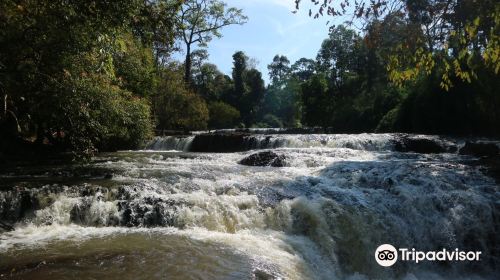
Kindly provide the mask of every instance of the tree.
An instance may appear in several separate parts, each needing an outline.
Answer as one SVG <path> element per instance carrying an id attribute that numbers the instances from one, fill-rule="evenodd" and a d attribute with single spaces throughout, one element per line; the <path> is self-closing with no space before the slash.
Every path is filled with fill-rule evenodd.
<path id="1" fill-rule="evenodd" d="M 205 100 L 199 95 L 193 92 L 183 81 L 183 70 L 181 66 L 175 63 L 171 63 L 164 68 L 162 72 L 161 82 L 158 88 L 156 113 L 157 119 L 157 128 L 162 129 L 185 130 L 199 130 L 206 129 L 209 116 L 209 112 Z"/>
<path id="2" fill-rule="evenodd" d="M 323 127 L 327 126 L 330 120 L 326 117 L 330 115 L 329 108 L 331 101 L 328 97 L 328 85 L 326 76 L 323 74 L 315 74 L 311 79 L 306 82 L 302 84 L 302 101 L 304 106 L 303 113 L 303 121 L 306 125 L 310 126 L 314 126 L 319 125 Z"/>
<path id="3" fill-rule="evenodd" d="M 37 137 L 35 143 L 42 143 L 46 140 L 59 149 L 69 149 L 79 155 L 91 155 L 97 148 L 108 147 L 114 142 L 114 148 L 131 147 L 149 136 L 151 129 L 149 113 L 148 89 L 154 82 L 150 72 L 152 66 L 152 49 L 135 34 L 136 17 L 145 5 L 142 1 L 131 0 L 121 1 L 13 1 L 0 1 L 0 66 L 0 82 L 10 112 L 16 116 L 23 136 Z M 53 135 L 59 135 L 56 140 Z"/>
<path id="4" fill-rule="evenodd" d="M 308 13 L 316 18 L 325 15 L 337 17 L 352 14 L 353 18 L 349 23 L 353 23 L 355 18 L 369 21 L 382 18 L 390 14 L 402 13 L 408 20 L 411 30 L 405 40 L 391 50 L 391 57 L 387 68 L 391 81 L 400 86 L 407 81 L 414 81 L 421 75 L 432 75 L 442 64 L 441 87 L 447 90 L 453 85 L 453 75 L 469 83 L 474 79 L 478 78 L 477 72 L 484 68 L 497 75 L 500 71 L 500 8 L 500 2 L 493 0 L 478 1 L 472 0 L 405 0 L 401 1 L 345 0 L 340 0 L 340 8 L 334 5 L 333 1 L 312 1 L 319 8 L 314 13 L 311 8 Z M 294 0 L 297 9 L 301 8 L 301 0 Z"/>
<path id="5" fill-rule="evenodd" d="M 217 0 L 186 0 L 182 6 L 177 18 L 177 27 L 179 30 L 180 36 L 186 48 L 185 65 L 184 63 L 185 71 L 184 80 L 189 84 L 191 77 L 191 72 L 192 60 L 191 53 L 193 44 L 197 44 L 201 46 L 206 46 L 212 40 L 214 36 L 220 38 L 222 35 L 220 29 L 227 26 L 237 24 L 243 24 L 247 21 L 247 17 L 243 15 L 242 10 L 233 7 L 228 8 L 224 2 Z"/>
<path id="6" fill-rule="evenodd" d="M 233 56 L 233 63 L 232 76 L 234 83 L 234 89 L 232 94 L 229 100 L 229 104 L 230 104 L 236 107 L 240 107 L 240 102 L 243 96 L 246 94 L 247 90 L 245 83 L 245 77 L 247 70 L 248 58 L 244 52 L 238 50 Z"/>
<path id="7" fill-rule="evenodd" d="M 208 51 L 205 49 L 198 49 L 193 51 L 192 51 L 191 55 L 192 67 L 191 71 L 192 73 L 190 79 L 190 83 L 194 83 L 195 86 L 197 82 L 193 80 L 197 77 L 199 78 L 202 70 L 201 68 L 203 67 L 208 60 L 209 56 Z"/>
<path id="8" fill-rule="evenodd" d="M 331 31 L 329 38 L 323 41 L 322 45 L 317 57 L 318 68 L 324 72 L 328 72 L 334 84 L 339 87 L 344 83 L 346 79 L 355 74 L 357 67 L 356 62 L 358 47 L 361 43 L 361 39 L 354 30 L 348 29 L 344 25 L 339 25 Z"/>
<path id="9" fill-rule="evenodd" d="M 293 77 L 302 82 L 304 82 L 311 78 L 315 73 L 316 71 L 317 65 L 315 61 L 311 59 L 303 58 L 302 58 L 298 60 L 291 66 L 291 72 Z"/>
<path id="10" fill-rule="evenodd" d="M 137 13 L 134 14 L 134 19 L 131 25 L 134 35 L 140 38 L 145 45 L 152 46 L 155 56 L 156 67 L 157 69 L 167 61 L 169 56 L 175 49 L 174 45 L 176 34 L 174 27 L 176 20 L 176 16 L 182 4 L 183 0 L 159 0 L 157 1 L 144 1 Z"/>
<path id="11" fill-rule="evenodd" d="M 290 62 L 286 56 L 280 55 L 275 55 L 272 62 L 268 66 L 269 74 L 270 80 L 271 78 L 272 83 L 276 85 L 281 84 L 289 77 L 290 71 Z"/>
<path id="12" fill-rule="evenodd" d="M 290 66 L 290 62 L 286 56 L 276 55 L 273 59 L 272 63 L 268 65 L 269 73 L 272 83 L 268 86 L 264 100 L 263 108 L 264 112 L 263 114 L 271 114 L 279 118 L 281 123 L 289 127 L 293 127 L 300 126 L 300 88 L 299 81 L 295 76 Z M 302 74 L 299 69 L 299 64 L 302 63 L 307 64 L 305 59 L 294 65 L 298 75 Z"/>
<path id="13" fill-rule="evenodd" d="M 265 92 L 265 83 L 262 77 L 262 73 L 256 69 L 251 69 L 246 72 L 245 78 L 245 82 L 247 91 L 240 102 L 241 106 L 240 112 L 241 111 L 243 121 L 247 127 L 254 123 L 257 117 L 258 108 L 264 96 Z"/>
<path id="14" fill-rule="evenodd" d="M 194 86 L 199 94 L 204 97 L 208 101 L 213 101 L 218 100 L 224 91 L 225 83 L 224 76 L 219 70 L 216 65 L 209 63 L 204 63 L 200 68 L 196 75 L 195 74 L 193 78 Z"/>

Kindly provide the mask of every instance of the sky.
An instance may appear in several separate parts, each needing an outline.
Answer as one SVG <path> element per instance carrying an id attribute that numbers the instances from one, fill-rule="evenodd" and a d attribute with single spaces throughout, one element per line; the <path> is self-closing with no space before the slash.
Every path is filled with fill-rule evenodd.
<path id="1" fill-rule="evenodd" d="M 245 25 L 236 25 L 225 27 L 222 31 L 223 38 L 215 38 L 208 44 L 209 61 L 217 66 L 224 74 L 230 74 L 232 70 L 232 55 L 237 51 L 244 51 L 249 57 L 258 60 L 257 69 L 263 73 L 263 77 L 267 84 L 269 80 L 267 66 L 276 54 L 286 55 L 292 63 L 303 57 L 310 58 L 315 58 L 323 40 L 328 36 L 327 18 L 314 19 L 309 17 L 307 6 L 300 10 L 295 14 L 291 12 L 295 9 L 293 0 L 225 0 L 228 6 L 240 8 L 249 19 Z"/>

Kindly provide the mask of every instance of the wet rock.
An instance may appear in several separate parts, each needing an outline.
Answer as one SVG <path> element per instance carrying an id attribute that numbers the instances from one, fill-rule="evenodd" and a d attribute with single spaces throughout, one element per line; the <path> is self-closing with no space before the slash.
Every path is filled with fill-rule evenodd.
<path id="1" fill-rule="evenodd" d="M 495 179 L 496 183 L 500 185 L 500 156 L 495 156 L 491 157 L 483 157 L 476 163 L 482 166 L 486 167 L 485 173 L 489 176 Z"/>
<path id="2" fill-rule="evenodd" d="M 10 223 L 14 223 L 19 221 L 27 217 L 31 217 L 35 210 L 39 209 L 39 204 L 37 196 L 32 192 L 23 188 L 22 188 L 4 192 L 0 192 L 0 220 Z"/>
<path id="3" fill-rule="evenodd" d="M 112 179 L 113 178 L 113 174 L 111 173 L 106 173 L 104 176 L 105 179 Z"/>
<path id="4" fill-rule="evenodd" d="M 261 152 L 254 154 L 251 155 L 243 159 L 238 163 L 240 164 L 250 166 L 266 166 L 279 167 L 283 167 L 287 166 L 286 161 L 286 157 L 283 155 L 279 155 L 271 151 L 264 151 L 266 152 Z"/>
<path id="5" fill-rule="evenodd" d="M 469 142 L 469 141 L 460 149 L 459 153 L 462 155 L 470 155 L 480 157 L 485 157 L 485 156 L 489 157 L 496 156 L 500 155 L 500 149 L 496 144 L 492 143 L 484 143 L 476 142 L 478 143 Z"/>
<path id="6" fill-rule="evenodd" d="M 14 227 L 4 222 L 0 221 L 0 229 L 2 230 L 9 231 L 13 231 L 14 229 Z"/>
<path id="7" fill-rule="evenodd" d="M 456 147 L 451 146 L 447 146 L 440 142 L 436 140 L 424 138 L 417 138 L 403 137 L 395 141 L 395 150 L 398 152 L 412 152 L 424 154 L 432 154 L 450 152 L 456 151 Z"/>
<path id="8" fill-rule="evenodd" d="M 268 280 L 279 279 L 278 277 L 266 271 L 259 269 L 255 269 L 253 273 L 254 273 L 254 279 L 261 280 Z"/>
<path id="9" fill-rule="evenodd" d="M 190 147 L 190 151 L 197 152 L 237 152 L 244 151 L 248 150 L 252 143 L 249 143 L 251 140 L 250 134 L 246 133 L 208 133 L 206 134 L 196 135 Z"/>
<path id="10" fill-rule="evenodd" d="M 141 200 L 131 201 L 123 201 L 118 203 L 118 209 L 121 214 L 120 225 L 130 227 L 146 227 L 169 226 L 173 226 L 181 228 L 184 227 L 182 223 L 177 220 L 180 207 L 193 206 L 182 200 L 172 200 L 168 199 L 166 200 L 154 197 L 147 197 Z"/>

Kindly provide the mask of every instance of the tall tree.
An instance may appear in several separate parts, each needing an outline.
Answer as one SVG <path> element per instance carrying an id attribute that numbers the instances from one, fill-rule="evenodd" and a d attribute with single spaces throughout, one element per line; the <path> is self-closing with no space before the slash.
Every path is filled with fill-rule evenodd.
<path id="1" fill-rule="evenodd" d="M 397 12 L 404 14 L 413 28 L 407 35 L 406 39 L 391 50 L 391 57 L 387 68 L 391 81 L 398 85 L 402 85 L 405 81 L 414 80 L 422 74 L 430 75 L 442 64 L 441 87 L 447 90 L 453 85 L 452 80 L 456 77 L 463 81 L 470 82 L 478 77 L 478 72 L 486 69 L 496 76 L 500 71 L 500 3 L 495 0 L 402 0 L 398 1 L 368 0 L 340 0 L 338 1 L 312 1 L 317 7 L 317 11 L 309 10 L 309 14 L 315 18 L 322 16 L 344 16 L 348 14 L 354 15 L 350 23 L 356 22 L 354 19 L 370 21 L 374 19 L 378 19 Z M 289 0 L 295 2 L 298 10 L 301 6 L 302 0 Z"/>
<path id="2" fill-rule="evenodd" d="M 155 55 L 156 69 L 158 72 L 160 66 L 166 62 L 168 57 L 175 49 L 174 45 L 176 33 L 174 27 L 177 13 L 178 13 L 182 4 L 183 0 L 158 0 L 156 1 L 145 1 L 138 13 L 134 15 L 134 20 L 132 26 L 135 35 L 141 38 L 142 41 L 148 45 L 152 45 Z"/>
<path id="3" fill-rule="evenodd" d="M 209 57 L 208 51 L 205 49 L 197 49 L 191 52 L 191 61 L 192 65 L 191 70 L 192 73 L 190 79 L 191 83 L 193 78 L 199 77 L 201 70 L 202 66 L 208 61 Z"/>
<path id="4" fill-rule="evenodd" d="M 311 76 L 315 74 L 317 66 L 316 62 L 314 60 L 305 58 L 302 58 L 298 60 L 291 66 L 291 70 L 292 76 L 293 76 L 297 79 L 302 82 L 306 81 L 311 78 Z"/>
<path id="5" fill-rule="evenodd" d="M 271 78 L 272 83 L 276 85 L 281 84 L 287 79 L 290 73 L 290 62 L 288 58 L 286 56 L 282 55 L 275 55 L 272 62 L 268 66 L 269 74 L 270 80 Z"/>
<path id="6" fill-rule="evenodd" d="M 326 76 L 321 73 L 315 75 L 309 80 L 302 84 L 302 102 L 304 106 L 303 111 L 303 123 L 309 126 L 314 126 L 319 125 L 323 127 L 326 127 L 329 121 L 328 116 L 331 116 L 329 108 L 331 101 L 328 94 L 328 85 Z"/>
<path id="7" fill-rule="evenodd" d="M 245 79 L 245 83 L 248 89 L 248 91 L 243 97 L 241 104 L 241 112 L 243 120 L 246 126 L 250 126 L 251 124 L 255 122 L 259 104 L 264 96 L 265 92 L 265 84 L 262 78 L 262 73 L 256 69 L 251 69 L 246 72 Z"/>
<path id="8" fill-rule="evenodd" d="M 334 84 L 338 87 L 343 84 L 347 77 L 349 77 L 356 68 L 356 52 L 357 50 L 356 45 L 360 44 L 361 39 L 354 30 L 349 29 L 342 25 L 340 25 L 332 30 L 328 38 L 322 43 L 321 48 L 317 56 L 317 60 L 320 70 L 329 73 Z"/>
<path id="9" fill-rule="evenodd" d="M 231 105 L 239 107 L 239 102 L 244 95 L 245 95 L 247 90 L 245 84 L 245 76 L 247 71 L 248 65 L 248 61 L 249 59 L 244 52 L 238 50 L 233 56 L 233 65 L 232 76 L 234 83 L 234 90 L 232 95 L 229 101 Z"/>
<path id="10" fill-rule="evenodd" d="M 182 6 L 177 18 L 177 26 L 179 30 L 181 39 L 185 46 L 186 55 L 185 58 L 185 73 L 184 78 L 187 83 L 191 80 L 191 73 L 192 59 L 191 54 L 194 43 L 204 47 L 212 40 L 214 36 L 219 38 L 223 36 L 220 32 L 221 28 L 231 25 L 238 24 L 243 24 L 247 21 L 247 17 L 243 15 L 242 10 L 232 7 L 228 8 L 226 3 L 218 0 L 186 0 Z"/>

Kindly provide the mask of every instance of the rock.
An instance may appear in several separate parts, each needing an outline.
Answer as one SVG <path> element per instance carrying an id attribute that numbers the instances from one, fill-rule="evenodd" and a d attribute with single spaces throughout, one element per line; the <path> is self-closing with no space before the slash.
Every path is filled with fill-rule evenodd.
<path id="1" fill-rule="evenodd" d="M 395 141 L 395 150 L 399 152 L 412 152 L 426 154 L 434 154 L 439 153 L 452 152 L 454 147 L 446 147 L 441 143 L 435 140 L 423 138 L 413 138 L 405 137 Z"/>
<path id="2" fill-rule="evenodd" d="M 108 172 L 108 174 L 107 172 L 104 176 L 105 179 L 112 179 L 113 178 L 113 174 Z"/>
<path id="3" fill-rule="evenodd" d="M 5 231 L 11 231 L 15 230 L 14 227 L 9 224 L 8 224 L 4 222 L 0 221 L 0 229 L 3 229 Z"/>
<path id="4" fill-rule="evenodd" d="M 464 155 L 470 155 L 480 157 L 488 156 L 486 157 L 498 156 L 500 153 L 500 149 L 496 144 L 492 143 L 482 143 L 478 142 L 474 143 L 469 141 L 460 149 L 459 154 Z"/>
<path id="5" fill-rule="evenodd" d="M 207 133 L 205 134 L 196 135 L 190 147 L 190 151 L 195 152 L 239 152 L 243 151 L 250 150 L 252 145 L 251 140 L 252 139 L 251 134 L 245 133 Z"/>
<path id="6" fill-rule="evenodd" d="M 271 151 L 264 151 L 266 152 L 261 152 L 253 154 L 243 159 L 238 163 L 240 164 L 250 166 L 266 166 L 279 167 L 283 167 L 287 166 L 286 163 L 286 157 L 283 155 L 279 155 Z"/>
<path id="7" fill-rule="evenodd" d="M 500 156 L 495 156 L 493 157 L 484 157 L 479 160 L 479 164 L 486 167 L 486 174 L 491 177 L 494 178 L 497 184 L 500 184 Z"/>

